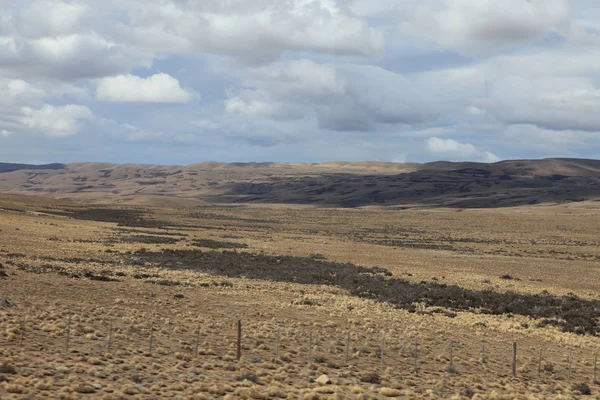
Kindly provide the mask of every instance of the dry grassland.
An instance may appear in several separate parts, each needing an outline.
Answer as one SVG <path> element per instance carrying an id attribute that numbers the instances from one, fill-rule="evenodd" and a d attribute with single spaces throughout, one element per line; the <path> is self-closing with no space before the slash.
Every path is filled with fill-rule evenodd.
<path id="1" fill-rule="evenodd" d="M 595 318 L 600 260 L 600 211 L 586 205 L 488 210 L 317 209 L 298 207 L 219 207 L 118 209 L 85 207 L 36 198 L 2 196 L 0 203 L 0 271 L 7 276 L 0 277 L 0 398 L 128 399 L 132 398 L 217 399 L 380 399 L 384 398 L 565 399 L 582 397 L 589 387 L 593 397 L 600 394 L 600 386 L 593 384 L 594 356 L 599 344 L 585 318 Z M 576 327 L 585 326 L 585 333 L 565 332 L 562 316 L 539 318 L 516 303 L 533 301 L 540 308 L 552 299 L 575 302 L 585 321 L 566 315 Z M 501 313 L 466 306 L 465 300 L 489 292 L 510 307 Z M 236 361 L 236 320 L 243 323 L 242 358 Z M 517 376 L 511 376 L 512 342 L 518 342 Z M 418 302 L 407 304 L 408 295 L 424 291 Z M 316 382 L 323 373 L 330 377 L 330 385 Z M 431 305 L 437 292 L 444 306 Z M 280 333 L 279 358 L 276 351 L 278 329 Z M 482 344 L 487 362 L 482 364 Z"/>

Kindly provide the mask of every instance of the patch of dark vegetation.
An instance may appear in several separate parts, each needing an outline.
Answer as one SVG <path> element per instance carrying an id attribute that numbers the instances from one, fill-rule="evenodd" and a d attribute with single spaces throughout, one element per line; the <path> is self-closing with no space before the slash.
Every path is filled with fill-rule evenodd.
<path id="1" fill-rule="evenodd" d="M 592 393 L 590 386 L 586 383 L 583 383 L 579 384 L 574 384 L 571 389 L 574 393 L 581 395 L 589 396 L 593 394 Z"/>
<path id="2" fill-rule="evenodd" d="M 5 272 L 4 267 L 4 266 L 1 262 L 0 265 L 0 278 L 4 278 L 8 277 L 8 274 Z"/>
<path id="3" fill-rule="evenodd" d="M 246 218 L 229 215 L 225 215 L 206 212 L 197 212 L 188 216 L 195 219 L 207 220 L 205 219 L 228 221 L 238 222 L 255 223 L 279 223 L 279 221 L 275 220 L 262 219 L 250 218 Z"/>
<path id="4" fill-rule="evenodd" d="M 228 281 L 222 281 L 220 282 L 214 281 L 210 283 L 206 282 L 200 283 L 199 286 L 204 287 L 212 287 L 210 286 L 219 287 L 232 287 L 234 286 L 232 282 Z"/>
<path id="5" fill-rule="evenodd" d="M 149 281 L 150 283 L 163 286 L 187 286 L 190 285 L 184 282 L 173 281 L 169 280 L 166 280 L 162 279 L 164 280 Z"/>
<path id="6" fill-rule="evenodd" d="M 69 217 L 76 219 L 115 223 L 119 226 L 137 227 L 144 228 L 160 228 L 174 225 L 167 222 L 149 219 L 145 217 L 146 212 L 138 209 L 112 208 L 74 208 L 74 209 L 55 211 L 47 211 L 51 214 Z"/>
<path id="7" fill-rule="evenodd" d="M 21 253 L 8 253 L 3 256 L 3 257 L 9 259 L 21 258 L 25 258 L 26 256 L 25 254 Z"/>
<path id="8" fill-rule="evenodd" d="M 514 277 L 508 274 L 506 274 L 501 276 L 500 275 L 500 279 L 507 280 L 511 280 L 520 281 L 521 279 Z"/>
<path id="9" fill-rule="evenodd" d="M 180 239 L 169 237 L 158 236 L 140 235 L 133 235 L 135 236 L 120 237 L 110 240 L 111 243 L 132 243 L 155 244 L 174 244 L 182 240 Z"/>
<path id="10" fill-rule="evenodd" d="M 15 367 L 5 362 L 0 365 L 0 373 L 5 374 L 17 374 Z"/>
<path id="11" fill-rule="evenodd" d="M 321 304 L 316 300 L 309 298 L 303 297 L 303 298 L 296 300 L 292 301 L 293 306 L 294 305 L 313 306 L 321 306 Z"/>
<path id="12" fill-rule="evenodd" d="M 71 271 L 65 267 L 51 264 L 32 265 L 23 263 L 14 264 L 19 270 L 30 273 L 37 274 L 56 273 L 59 275 L 75 279 L 84 278 L 97 281 L 114 282 L 119 282 L 120 280 L 112 276 L 125 276 L 127 275 L 121 272 L 115 273 L 107 269 L 96 272 L 90 270 L 76 271 Z"/>
<path id="13" fill-rule="evenodd" d="M 315 260 L 326 260 L 326 257 L 324 255 L 317 253 L 312 253 L 307 256 Z"/>
<path id="14" fill-rule="evenodd" d="M 9 299 L 1 298 L 0 299 L 0 308 L 2 308 L 13 307 L 14 305 Z"/>
<path id="15" fill-rule="evenodd" d="M 172 236 L 178 236 L 185 237 L 189 236 L 189 234 L 174 232 L 170 232 L 163 230 L 146 231 L 138 229 L 122 228 L 115 228 L 114 231 L 119 233 L 139 235 L 149 235 Z"/>
<path id="16" fill-rule="evenodd" d="M 231 242 L 218 241 L 210 239 L 199 239 L 192 242 L 193 246 L 202 247 L 213 249 L 237 249 L 246 248 L 249 246 L 243 243 Z"/>
<path id="17" fill-rule="evenodd" d="M 131 264 L 179 270 L 194 270 L 227 277 L 243 277 L 270 281 L 328 285 L 344 288 L 352 295 L 392 304 L 398 308 L 416 312 L 415 304 L 420 303 L 433 308 L 444 308 L 452 312 L 469 311 L 492 315 L 513 314 L 528 316 L 533 318 L 553 320 L 555 325 L 566 332 L 595 335 L 600 334 L 600 327 L 597 322 L 600 317 L 600 301 L 582 299 L 574 295 L 564 296 L 554 296 L 547 292 L 535 295 L 510 292 L 498 292 L 491 290 L 472 290 L 453 285 L 431 282 L 415 283 L 392 277 L 390 272 L 383 268 L 366 268 L 347 263 L 339 263 L 316 260 L 309 257 L 275 256 L 229 251 L 174 250 L 166 249 L 158 252 L 145 251 L 127 255 L 124 261 Z"/>
<path id="18" fill-rule="evenodd" d="M 82 273 L 82 277 L 92 280 L 96 281 L 113 282 L 118 282 L 121 280 L 111 277 L 109 274 L 103 273 L 105 271 L 102 271 L 98 274 L 88 270 L 87 270 Z"/>
<path id="19" fill-rule="evenodd" d="M 156 278 L 160 277 L 160 275 L 154 274 L 146 274 L 142 273 L 142 274 L 137 273 L 133 275 L 134 280 L 135 279 L 145 279 Z"/>
<path id="20" fill-rule="evenodd" d="M 360 378 L 360 381 L 364 383 L 377 384 L 381 384 L 381 378 L 379 374 L 375 373 L 372 373 L 365 375 Z"/>

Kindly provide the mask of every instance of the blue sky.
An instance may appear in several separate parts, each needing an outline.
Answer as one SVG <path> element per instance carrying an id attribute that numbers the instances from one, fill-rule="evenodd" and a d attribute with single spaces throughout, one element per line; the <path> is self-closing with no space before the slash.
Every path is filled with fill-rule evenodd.
<path id="1" fill-rule="evenodd" d="M 491 162 L 504 159 L 558 157 L 600 157 L 600 4 L 591 0 L 209 0 L 194 2 L 182 0 L 0 0 L 0 160 L 7 162 L 66 162 L 89 161 L 184 164 L 206 161 L 404 161 L 465 160 Z"/>

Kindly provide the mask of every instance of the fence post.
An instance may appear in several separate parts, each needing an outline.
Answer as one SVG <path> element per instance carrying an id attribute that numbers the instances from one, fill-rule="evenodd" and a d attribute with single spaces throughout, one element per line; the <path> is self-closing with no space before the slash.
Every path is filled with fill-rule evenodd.
<path id="1" fill-rule="evenodd" d="M 312 357 L 313 341 L 313 334 L 312 329 L 309 333 L 309 345 L 308 349 L 309 365 L 312 361 Z"/>
<path id="2" fill-rule="evenodd" d="M 149 346 L 149 355 L 152 355 L 153 345 L 153 337 L 154 325 L 152 321 L 150 329 Z"/>
<path id="3" fill-rule="evenodd" d="M 419 358 L 418 351 L 418 340 L 416 337 L 415 341 L 414 354 L 414 367 L 415 373 L 418 373 L 418 356 Z"/>
<path id="4" fill-rule="evenodd" d="M 195 355 L 197 358 L 199 351 L 200 333 L 200 326 L 198 326 L 196 338 L 195 347 Z"/>
<path id="5" fill-rule="evenodd" d="M 280 330 L 279 326 L 277 330 L 276 345 L 276 360 L 280 360 Z"/>
<path id="6" fill-rule="evenodd" d="M 572 376 L 572 351 L 569 351 L 568 356 L 568 379 L 570 380 Z"/>
<path id="7" fill-rule="evenodd" d="M 487 363 L 486 354 L 486 349 L 485 338 L 482 342 L 481 349 L 481 360 L 482 364 L 486 364 Z"/>
<path id="8" fill-rule="evenodd" d="M 23 347 L 24 339 L 25 322 L 24 318 L 21 322 L 20 329 L 20 347 Z"/>
<path id="9" fill-rule="evenodd" d="M 349 356 L 350 338 L 350 330 L 348 330 L 346 338 L 345 355 L 345 364 L 348 365 L 349 363 Z"/>
<path id="10" fill-rule="evenodd" d="M 382 335 L 381 350 L 381 354 L 380 367 L 382 371 L 384 370 L 385 352 L 385 332 L 383 332 Z"/>
<path id="11" fill-rule="evenodd" d="M 454 342 L 452 340 L 450 343 L 450 367 L 452 367 L 454 366 L 453 361 L 454 346 Z"/>
<path id="12" fill-rule="evenodd" d="M 598 353 L 595 353 L 594 364 L 594 378 L 593 383 L 596 384 L 598 383 L 597 377 L 598 365 Z"/>
<path id="13" fill-rule="evenodd" d="M 241 319 L 238 318 L 237 325 L 237 350 L 236 355 L 237 361 L 240 361 L 241 357 L 241 353 L 242 333 L 242 323 Z"/>
<path id="14" fill-rule="evenodd" d="M 113 328 L 113 322 L 110 323 L 110 324 L 108 340 L 107 347 L 108 351 L 110 351 L 112 346 Z"/>
<path id="15" fill-rule="evenodd" d="M 538 377 L 542 376 L 541 375 L 542 369 L 543 351 L 543 348 L 540 348 L 540 350 L 538 362 Z"/>
<path id="16" fill-rule="evenodd" d="M 67 354 L 69 352 L 70 340 L 70 335 L 71 319 L 71 315 L 69 315 L 68 318 L 66 330 L 66 350 Z"/>
<path id="17" fill-rule="evenodd" d="M 517 342 L 514 342 L 513 344 L 513 348 L 512 367 L 512 371 L 513 377 L 516 377 L 517 369 Z"/>

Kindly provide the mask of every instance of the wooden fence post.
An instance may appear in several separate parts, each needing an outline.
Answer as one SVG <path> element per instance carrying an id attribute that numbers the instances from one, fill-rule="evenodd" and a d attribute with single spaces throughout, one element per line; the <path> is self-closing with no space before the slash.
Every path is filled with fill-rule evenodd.
<path id="1" fill-rule="evenodd" d="M 482 364 L 486 364 L 487 363 L 486 354 L 486 346 L 485 341 L 483 341 L 481 347 L 481 355 L 482 353 L 481 360 Z"/>
<path id="2" fill-rule="evenodd" d="M 452 340 L 450 343 L 450 367 L 452 367 L 454 366 L 453 361 L 454 347 L 454 343 Z"/>
<path id="3" fill-rule="evenodd" d="M 280 330 L 279 326 L 277 330 L 276 343 L 276 360 L 280 360 Z"/>
<path id="4" fill-rule="evenodd" d="M 200 335 L 201 333 L 200 326 L 198 326 L 195 345 L 195 350 L 194 352 L 196 357 L 198 356 L 199 350 Z"/>
<path id="5" fill-rule="evenodd" d="M 71 319 L 71 315 L 69 315 L 68 318 L 66 330 L 66 350 L 67 354 L 69 352 L 70 342 L 70 337 Z"/>
<path id="6" fill-rule="evenodd" d="M 594 364 L 594 376 L 593 383 L 596 384 L 598 383 L 597 377 L 598 367 L 598 353 L 595 353 Z"/>
<path id="7" fill-rule="evenodd" d="M 149 355 L 152 355 L 153 345 L 153 339 L 154 325 L 152 321 L 150 329 L 149 346 Z"/>
<path id="8" fill-rule="evenodd" d="M 512 367 L 512 371 L 513 377 L 516 377 L 517 369 L 517 342 L 514 342 L 513 344 L 513 348 Z"/>
<path id="9" fill-rule="evenodd" d="M 419 368 L 418 367 L 418 356 L 419 358 L 418 351 L 418 340 L 416 337 L 415 341 L 414 354 L 414 367 L 415 373 L 418 373 Z"/>
<path id="10" fill-rule="evenodd" d="M 381 350 L 381 354 L 380 365 L 381 371 L 384 371 L 385 359 L 385 332 L 383 332 L 382 335 Z"/>
<path id="11" fill-rule="evenodd" d="M 312 361 L 312 357 L 313 341 L 313 334 L 312 329 L 309 333 L 309 345 L 308 349 L 309 365 Z"/>
<path id="12" fill-rule="evenodd" d="M 349 363 L 349 357 L 350 339 L 350 330 L 348 330 L 346 338 L 345 355 L 345 364 L 348 365 Z"/>
<path id="13" fill-rule="evenodd" d="M 241 357 L 241 353 L 242 335 L 242 323 L 241 319 L 238 319 L 237 324 L 237 350 L 236 355 L 237 361 L 240 361 Z"/>
<path id="14" fill-rule="evenodd" d="M 568 356 L 568 379 L 570 380 L 572 376 L 572 351 L 569 351 Z"/>
<path id="15" fill-rule="evenodd" d="M 110 351 L 112 346 L 113 330 L 113 322 L 110 323 L 110 324 L 108 340 L 107 347 L 108 351 Z"/>
<path id="16" fill-rule="evenodd" d="M 21 321 L 20 328 L 20 347 L 23 347 L 24 339 L 25 324 L 25 320 L 24 319 Z"/>

